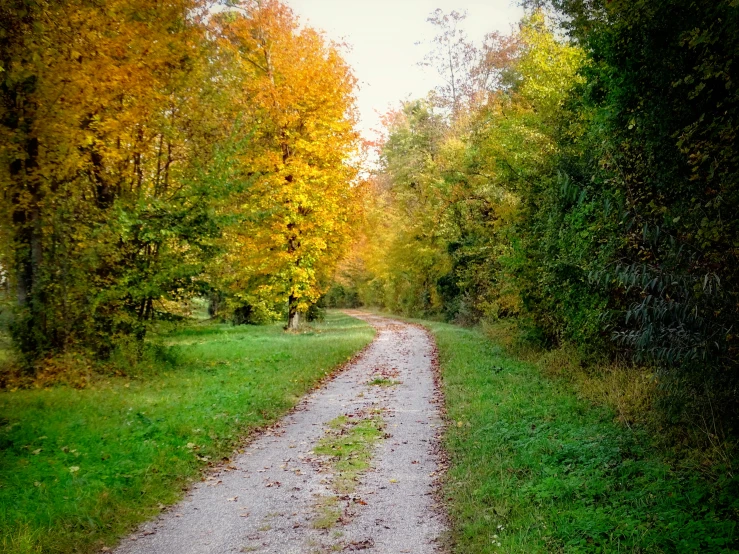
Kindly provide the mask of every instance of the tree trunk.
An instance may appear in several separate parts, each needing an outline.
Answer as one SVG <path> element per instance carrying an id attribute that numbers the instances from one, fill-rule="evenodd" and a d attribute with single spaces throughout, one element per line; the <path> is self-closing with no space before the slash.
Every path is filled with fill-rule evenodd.
<path id="1" fill-rule="evenodd" d="M 298 304 L 297 298 L 292 295 L 290 295 L 288 303 L 288 319 L 287 330 L 295 330 L 299 329 L 300 323 L 300 313 L 297 308 Z"/>
<path id="2" fill-rule="evenodd" d="M 17 185 L 17 190 L 14 199 L 13 223 L 15 227 L 17 244 L 16 251 L 17 294 L 18 305 L 22 307 L 30 303 L 32 295 L 35 291 L 38 279 L 39 269 L 42 261 L 40 219 L 37 177 L 33 173 L 37 166 L 39 143 L 37 138 L 29 138 L 26 145 L 26 152 L 27 156 L 25 160 L 17 159 L 11 162 L 10 171 L 11 176 Z M 30 192 L 31 200 L 30 206 L 25 205 L 20 199 L 24 190 Z"/>
<path id="3" fill-rule="evenodd" d="M 211 318 L 217 318 L 220 314 L 220 310 L 222 299 L 221 294 L 216 292 L 211 292 L 208 298 L 208 313 Z"/>

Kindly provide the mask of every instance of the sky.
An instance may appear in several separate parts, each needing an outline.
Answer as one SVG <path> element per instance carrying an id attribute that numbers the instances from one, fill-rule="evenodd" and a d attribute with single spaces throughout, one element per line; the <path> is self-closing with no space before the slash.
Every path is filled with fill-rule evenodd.
<path id="1" fill-rule="evenodd" d="M 467 10 L 468 15 L 464 28 L 472 40 L 479 41 L 490 31 L 509 32 L 523 13 L 514 0 L 286 0 L 302 22 L 325 32 L 328 38 L 350 44 L 352 49 L 344 54 L 359 80 L 358 105 L 360 113 L 360 130 L 365 138 L 374 139 L 373 130 L 380 127 L 379 116 L 406 99 L 425 97 L 428 91 L 435 87 L 439 78 L 433 69 L 419 67 L 418 63 L 431 48 L 430 42 L 435 33 L 434 27 L 425 20 L 438 7 L 446 12 Z"/>

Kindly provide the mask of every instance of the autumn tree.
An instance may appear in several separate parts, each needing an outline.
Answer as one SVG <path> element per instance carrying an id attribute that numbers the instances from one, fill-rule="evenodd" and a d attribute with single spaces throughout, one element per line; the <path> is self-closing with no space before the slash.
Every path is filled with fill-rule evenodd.
<path id="1" fill-rule="evenodd" d="M 116 1 L 103 4 L 81 0 L 62 2 L 9 2 L 2 5 L 0 110 L 2 213 L 3 261 L 17 292 L 17 312 L 14 324 L 15 341 L 29 358 L 72 347 L 89 347 L 101 353 L 109 352 L 118 338 L 132 335 L 141 338 L 155 311 L 167 312 L 161 301 L 191 295 L 217 232 L 209 199 L 217 195 L 222 183 L 213 172 L 225 168 L 225 139 L 233 117 L 226 115 L 208 53 L 203 8 L 196 0 L 171 0 L 154 4 L 147 1 Z"/>
<path id="2" fill-rule="evenodd" d="M 475 44 L 464 31 L 464 24 L 468 13 L 454 10 L 447 13 L 438 8 L 426 20 L 434 26 L 437 33 L 432 41 L 432 48 L 426 55 L 420 65 L 435 70 L 443 82 L 433 90 L 431 97 L 438 107 L 447 110 L 453 119 L 469 113 L 488 100 L 489 95 L 497 93 L 511 84 L 507 71 L 520 52 L 520 38 L 518 34 L 506 35 L 496 32 L 488 33 L 481 44 Z"/>
<path id="3" fill-rule="evenodd" d="M 339 51 L 340 46 L 328 41 L 314 29 L 300 26 L 289 8 L 276 0 L 241 2 L 219 17 L 222 55 L 231 56 L 239 68 L 240 90 L 239 107 L 254 130 L 250 140 L 250 147 L 238 160 L 252 179 L 249 189 L 234 208 L 240 223 L 229 228 L 225 239 L 229 252 L 220 273 L 226 275 L 230 291 L 242 305 L 267 309 L 285 302 L 288 307 L 288 327 L 297 328 L 301 316 L 324 292 L 336 263 L 348 242 L 358 206 L 354 188 L 357 136 L 354 130 L 354 91 L 356 81 Z"/>
<path id="4" fill-rule="evenodd" d="M 522 201 L 536 182 L 553 175 L 556 150 L 555 125 L 579 65 L 579 50 L 557 40 L 541 14 L 534 14 L 522 22 L 519 31 L 510 36 L 488 35 L 483 45 L 456 43 L 474 54 L 465 70 L 469 93 L 450 119 L 447 103 L 439 103 L 439 93 L 430 96 L 430 100 L 409 102 L 386 118 L 387 138 L 381 148 L 381 175 L 378 179 L 377 208 L 383 213 L 367 240 L 365 263 L 373 277 L 365 277 L 358 293 L 367 300 L 409 314 L 443 315 L 455 321 L 474 322 L 482 318 L 519 314 L 523 308 L 522 288 L 517 286 L 514 276 L 519 267 L 514 246 L 523 239 L 513 237 L 515 226 L 530 205 Z M 442 69 L 449 62 L 440 58 Z"/>

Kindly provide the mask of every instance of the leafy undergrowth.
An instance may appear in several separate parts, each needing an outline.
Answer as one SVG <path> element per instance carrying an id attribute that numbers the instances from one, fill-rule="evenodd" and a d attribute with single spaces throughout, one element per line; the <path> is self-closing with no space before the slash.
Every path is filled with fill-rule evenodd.
<path id="1" fill-rule="evenodd" d="M 728 470 L 710 480 L 694 471 L 672 467 L 647 433 L 615 423 L 613 410 L 579 399 L 568 382 L 546 378 L 533 364 L 513 358 L 479 332 L 450 325 L 425 322 L 437 339 L 450 424 L 445 441 L 451 460 L 444 491 L 452 517 L 455 552 L 467 554 L 503 552 L 510 553 L 722 553 L 739 552 L 739 534 L 735 526 L 739 511 L 739 482 Z"/>
<path id="2" fill-rule="evenodd" d="M 235 446 L 248 432 L 274 421 L 296 403 L 298 398 L 340 363 L 344 362 L 373 339 L 373 330 L 364 323 L 340 314 L 330 314 L 325 322 L 302 334 L 285 334 L 279 325 L 256 327 L 207 324 L 187 328 L 164 337 L 172 361 L 135 378 L 114 377 L 96 381 L 83 391 L 61 386 L 44 390 L 23 390 L 0 393 L 0 552 L 11 554 L 90 552 L 112 543 L 139 522 L 157 514 L 160 505 L 176 502 L 188 482 L 197 477 L 204 466 L 230 456 Z"/>

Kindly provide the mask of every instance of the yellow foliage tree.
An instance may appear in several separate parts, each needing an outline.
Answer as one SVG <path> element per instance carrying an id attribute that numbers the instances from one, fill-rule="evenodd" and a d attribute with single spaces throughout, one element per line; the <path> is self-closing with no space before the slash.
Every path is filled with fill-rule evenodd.
<path id="1" fill-rule="evenodd" d="M 240 66 L 240 108 L 251 131 L 250 146 L 240 159 L 240 164 L 252 178 L 248 191 L 234 206 L 240 222 L 227 230 L 228 254 L 219 272 L 228 276 L 230 290 L 246 304 L 272 306 L 288 302 L 288 328 L 298 327 L 301 315 L 324 293 L 337 261 L 350 240 L 352 221 L 357 217 L 359 205 L 355 183 L 358 136 L 354 129 L 355 119 L 354 96 L 356 81 L 339 51 L 340 46 L 327 40 L 315 30 L 301 26 L 289 8 L 276 0 L 248 0 L 217 18 L 223 55 L 232 57 Z"/>
<path id="2" fill-rule="evenodd" d="M 206 6 L 199 0 L 113 0 L 103 3 L 80 0 L 59 2 L 11 0 L 0 7 L 3 41 L 0 50 L 0 164 L 2 261 L 17 292 L 16 340 L 23 351 L 33 356 L 83 343 L 103 351 L 111 346 L 111 337 L 133 334 L 141 336 L 160 298 L 179 298 L 189 290 L 202 265 L 197 242 L 215 233 L 204 209 L 203 193 L 214 196 L 213 187 L 204 188 L 213 155 L 232 119 L 216 85 L 205 26 Z"/>
<path id="3" fill-rule="evenodd" d="M 440 29 L 435 43 L 445 46 L 430 56 L 449 85 L 436 90 L 429 99 L 403 103 L 402 109 L 385 117 L 387 137 L 380 149 L 381 171 L 368 202 L 366 238 L 358 243 L 341 285 L 345 290 L 353 288 L 360 301 L 411 315 L 443 315 L 464 322 L 519 313 L 524 304 L 513 274 L 515 228 L 528 208 L 520 201 L 554 169 L 557 143 L 554 130 L 570 88 L 579 82 L 578 71 L 584 54 L 576 47 L 558 40 L 540 11 L 524 18 L 519 31 L 511 36 L 490 35 L 481 51 L 464 39 L 455 26 L 464 18 L 454 11 L 449 17 L 438 11 L 432 20 Z"/>

